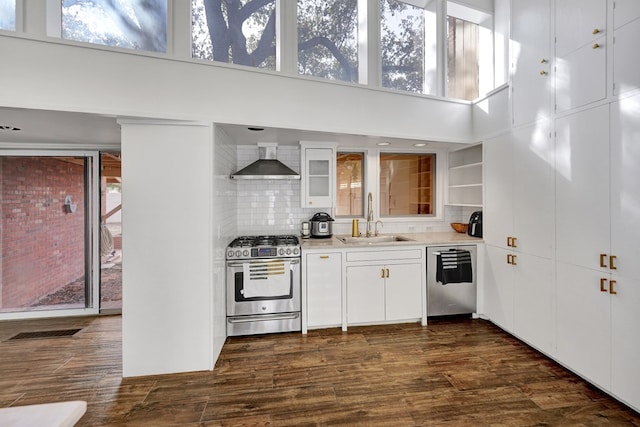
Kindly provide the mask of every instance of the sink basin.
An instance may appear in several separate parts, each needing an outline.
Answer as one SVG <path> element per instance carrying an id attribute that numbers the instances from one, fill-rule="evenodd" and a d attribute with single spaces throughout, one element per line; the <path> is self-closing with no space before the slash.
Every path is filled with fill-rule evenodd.
<path id="1" fill-rule="evenodd" d="M 414 240 L 402 236 L 394 235 L 377 235 L 379 236 L 364 237 L 338 236 L 337 238 L 341 241 L 346 244 L 372 244 L 393 242 L 412 241 Z"/>

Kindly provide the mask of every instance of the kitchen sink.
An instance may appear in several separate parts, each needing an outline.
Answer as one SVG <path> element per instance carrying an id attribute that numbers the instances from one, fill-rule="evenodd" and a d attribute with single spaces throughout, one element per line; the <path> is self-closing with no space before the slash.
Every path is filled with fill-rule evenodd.
<path id="1" fill-rule="evenodd" d="M 337 238 L 342 242 L 346 244 L 373 244 L 393 242 L 413 241 L 414 240 L 403 236 L 395 235 L 380 235 L 368 237 L 364 236 L 360 237 L 344 236 L 338 236 Z"/>

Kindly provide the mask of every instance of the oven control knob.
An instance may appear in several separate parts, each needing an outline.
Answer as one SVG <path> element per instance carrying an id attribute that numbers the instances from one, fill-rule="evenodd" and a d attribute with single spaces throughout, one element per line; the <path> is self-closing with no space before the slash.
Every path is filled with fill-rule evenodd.
<path id="1" fill-rule="evenodd" d="M 280 248 L 278 252 L 280 256 L 284 255 L 284 249 Z"/>
<path id="2" fill-rule="evenodd" d="M 286 249 L 286 254 L 289 255 L 291 255 L 291 249 L 289 248 Z"/>
<path id="3" fill-rule="evenodd" d="M 239 258 L 242 254 L 241 250 L 236 250 L 235 255 L 235 256 Z"/>
<path id="4" fill-rule="evenodd" d="M 246 249 L 243 251 L 243 255 L 245 258 L 249 256 L 249 251 L 250 250 Z"/>
<path id="5" fill-rule="evenodd" d="M 299 250 L 298 248 L 294 248 L 293 250 L 293 254 L 296 255 L 298 255 L 299 251 Z"/>

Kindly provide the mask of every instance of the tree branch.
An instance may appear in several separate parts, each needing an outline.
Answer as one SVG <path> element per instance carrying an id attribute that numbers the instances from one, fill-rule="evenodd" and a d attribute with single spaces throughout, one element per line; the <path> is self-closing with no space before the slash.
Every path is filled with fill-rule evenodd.
<path id="1" fill-rule="evenodd" d="M 331 40 L 326 37 L 320 36 L 315 36 L 308 40 L 298 44 L 298 50 L 301 51 L 305 50 L 310 49 L 316 46 L 321 45 L 328 49 L 336 59 L 348 75 L 349 80 L 353 80 L 352 76 L 352 72 L 351 65 L 348 60 L 340 51 L 337 47 Z"/>
<path id="2" fill-rule="evenodd" d="M 223 14 L 221 0 L 204 0 L 204 4 L 208 27 L 213 49 L 213 60 L 224 62 L 229 62 L 229 50 L 230 42 L 228 29 Z"/>

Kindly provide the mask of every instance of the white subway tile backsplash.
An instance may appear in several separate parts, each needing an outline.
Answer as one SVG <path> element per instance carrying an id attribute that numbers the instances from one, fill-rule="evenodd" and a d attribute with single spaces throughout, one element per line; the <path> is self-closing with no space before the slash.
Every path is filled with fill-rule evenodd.
<path id="1" fill-rule="evenodd" d="M 274 234 L 299 234 L 302 222 L 310 219 L 319 210 L 302 208 L 300 200 L 300 180 L 257 180 L 235 181 L 227 179 L 219 181 L 223 184 L 223 188 L 218 190 L 218 195 L 224 195 L 222 205 L 217 209 L 225 211 L 224 219 L 231 220 L 230 215 L 235 215 L 235 226 L 236 234 L 241 235 Z M 381 232 L 386 233 L 430 232 L 451 231 L 450 222 L 467 222 L 471 213 L 479 209 L 453 206 L 444 206 L 443 221 L 431 221 L 383 220 Z M 226 146 L 218 148 L 216 139 L 217 168 L 219 160 L 221 169 L 223 165 L 236 165 L 227 174 L 246 166 L 258 159 L 258 146 Z M 300 146 L 280 145 L 277 152 L 278 159 L 296 172 L 300 172 Z M 349 234 L 351 230 L 351 221 L 338 219 L 333 226 L 333 234 Z M 361 223 L 361 231 L 365 232 L 365 226 Z M 227 206 L 231 202 L 235 206 Z"/>

